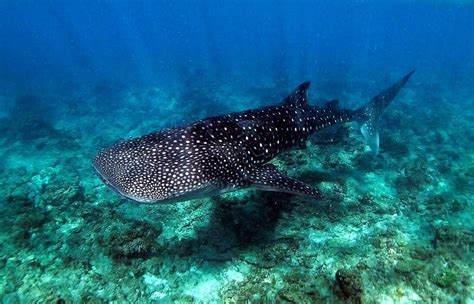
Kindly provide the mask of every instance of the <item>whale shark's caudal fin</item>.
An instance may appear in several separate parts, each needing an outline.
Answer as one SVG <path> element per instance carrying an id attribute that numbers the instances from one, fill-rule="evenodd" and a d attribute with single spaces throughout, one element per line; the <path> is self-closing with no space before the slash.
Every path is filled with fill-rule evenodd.
<path id="1" fill-rule="evenodd" d="M 377 155 L 379 151 L 379 141 L 378 124 L 380 117 L 384 110 L 396 96 L 400 90 L 406 83 L 410 77 L 414 72 L 414 70 L 407 74 L 397 82 L 377 95 L 369 102 L 357 110 L 355 112 L 355 119 L 359 124 L 361 132 L 363 135 L 374 154 Z"/>

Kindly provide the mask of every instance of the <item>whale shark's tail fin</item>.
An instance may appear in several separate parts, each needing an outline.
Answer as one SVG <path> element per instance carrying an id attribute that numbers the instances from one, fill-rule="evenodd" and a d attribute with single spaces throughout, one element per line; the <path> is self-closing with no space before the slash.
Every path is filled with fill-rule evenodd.
<path id="1" fill-rule="evenodd" d="M 374 154 L 377 155 L 379 151 L 379 140 L 378 125 L 379 119 L 384 110 L 396 96 L 400 90 L 406 83 L 410 77 L 414 72 L 414 70 L 407 74 L 397 82 L 377 95 L 369 102 L 355 111 L 355 119 L 359 124 L 361 132 L 363 135 Z"/>

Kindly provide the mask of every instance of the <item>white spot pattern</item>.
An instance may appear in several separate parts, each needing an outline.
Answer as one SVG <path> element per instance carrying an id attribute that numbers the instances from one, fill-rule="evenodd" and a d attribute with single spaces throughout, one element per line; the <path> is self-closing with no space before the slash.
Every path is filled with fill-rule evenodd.
<path id="1" fill-rule="evenodd" d="M 330 107 L 313 107 L 308 105 L 306 94 L 309 83 L 303 83 L 280 105 L 204 119 L 189 125 L 166 130 L 116 144 L 100 152 L 94 160 L 94 166 L 106 183 L 112 188 L 127 197 L 137 201 L 150 203 L 180 200 L 209 195 L 218 191 L 256 186 L 263 189 L 310 195 L 319 198 L 321 193 L 312 187 L 290 178 L 265 164 L 279 153 L 305 141 L 310 134 L 325 127 L 352 120 L 352 111 L 335 109 Z"/>

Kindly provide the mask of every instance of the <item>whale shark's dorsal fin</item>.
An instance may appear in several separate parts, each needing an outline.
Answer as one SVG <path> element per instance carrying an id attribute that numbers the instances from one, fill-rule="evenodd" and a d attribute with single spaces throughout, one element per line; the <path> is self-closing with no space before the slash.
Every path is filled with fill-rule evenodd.
<path id="1" fill-rule="evenodd" d="M 324 106 L 326 108 L 332 110 L 339 110 L 340 106 L 339 108 L 339 100 L 331 100 L 327 102 Z"/>
<path id="2" fill-rule="evenodd" d="M 308 105 L 307 91 L 310 85 L 310 81 L 307 81 L 302 83 L 297 87 L 295 89 L 292 93 L 283 100 L 283 104 L 290 107 L 299 108 L 304 107 Z"/>
<path id="3" fill-rule="evenodd" d="M 288 193 L 304 195 L 313 197 L 319 199 L 323 198 L 323 194 L 317 189 L 300 181 L 290 177 L 280 171 L 272 164 L 266 164 L 264 165 L 253 169 L 247 177 L 247 182 L 252 186 L 258 189 L 269 191 L 285 192 Z"/>

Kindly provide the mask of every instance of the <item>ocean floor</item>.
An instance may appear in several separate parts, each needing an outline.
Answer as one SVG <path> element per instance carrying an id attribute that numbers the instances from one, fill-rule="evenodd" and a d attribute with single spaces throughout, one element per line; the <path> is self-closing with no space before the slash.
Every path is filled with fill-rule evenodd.
<path id="1" fill-rule="evenodd" d="M 275 86 L 270 83 L 264 92 L 237 90 L 227 83 L 209 91 L 198 86 L 165 90 L 156 87 L 115 91 L 113 87 L 99 86 L 93 90 L 67 97 L 31 95 L 1 97 L 9 107 L 0 116 L 0 241 L 0 303 L 84 303 L 122 302 L 237 303 L 251 302 L 300 303 L 470 303 L 474 302 L 473 274 L 474 270 L 474 149 L 474 93 L 445 87 L 432 88 L 413 81 L 385 112 L 381 128 L 381 154 L 373 156 L 355 127 L 346 125 L 334 135 L 315 136 L 304 150 L 288 151 L 273 161 L 291 175 L 323 189 L 327 197 L 322 201 L 313 201 L 304 197 L 251 190 L 169 205 L 139 205 L 121 198 L 104 186 L 94 172 L 90 161 L 99 149 L 119 140 L 205 117 L 210 114 L 247 109 L 265 103 L 279 102 L 278 97 L 269 102 L 265 97 Z M 369 99 L 371 92 L 349 92 L 342 94 L 342 105 L 351 97 Z"/>

